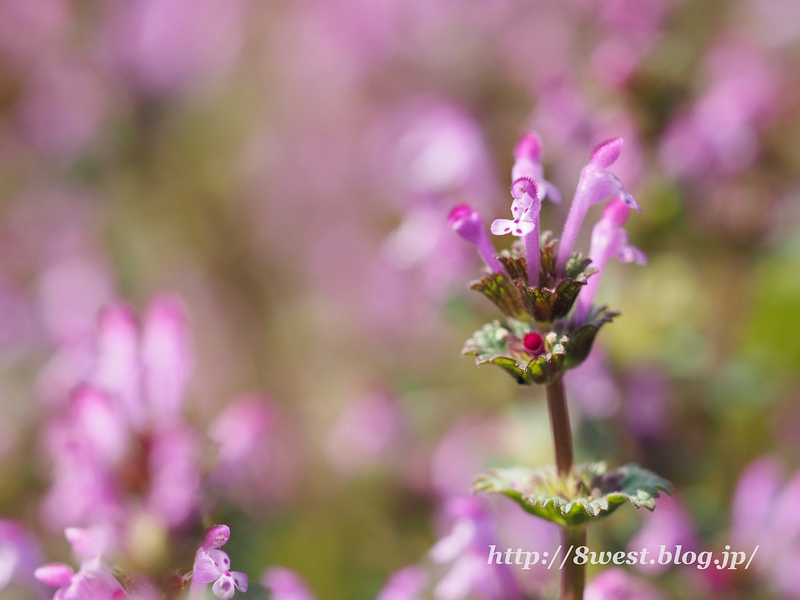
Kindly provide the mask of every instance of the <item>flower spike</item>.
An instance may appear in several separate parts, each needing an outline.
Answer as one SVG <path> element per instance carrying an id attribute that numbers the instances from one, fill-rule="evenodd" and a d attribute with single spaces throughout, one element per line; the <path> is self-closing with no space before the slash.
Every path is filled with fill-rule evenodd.
<path id="1" fill-rule="evenodd" d="M 503 270 L 501 265 L 495 256 L 495 251 L 484 225 L 481 215 L 466 204 L 460 204 L 453 208 L 448 218 L 448 224 L 452 230 L 465 240 L 475 245 L 482 259 L 492 272 L 499 272 Z"/>

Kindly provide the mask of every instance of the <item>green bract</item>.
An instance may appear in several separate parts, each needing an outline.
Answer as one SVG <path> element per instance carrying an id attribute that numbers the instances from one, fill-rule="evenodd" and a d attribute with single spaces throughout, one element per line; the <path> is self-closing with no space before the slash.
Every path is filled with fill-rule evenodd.
<path id="1" fill-rule="evenodd" d="M 608 472 L 605 462 L 579 464 L 565 477 L 561 478 L 553 467 L 534 469 L 519 467 L 494 470 L 477 477 L 472 491 L 478 492 L 502 493 L 514 500 L 529 513 L 563 526 L 576 526 L 607 515 L 628 501 L 637 508 L 643 507 L 653 511 L 656 499 L 663 492 L 671 492 L 670 482 L 634 464 L 625 465 Z"/>

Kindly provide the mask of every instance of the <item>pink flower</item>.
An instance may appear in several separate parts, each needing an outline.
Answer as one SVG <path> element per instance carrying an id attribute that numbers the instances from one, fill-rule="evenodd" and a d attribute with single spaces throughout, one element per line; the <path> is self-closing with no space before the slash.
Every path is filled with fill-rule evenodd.
<path id="1" fill-rule="evenodd" d="M 466 204 L 460 204 L 453 208 L 448 218 L 448 224 L 452 230 L 465 240 L 475 245 L 482 259 L 488 268 L 494 272 L 499 272 L 503 269 L 495 255 L 495 251 L 482 220 L 481 215 Z"/>
<path id="2" fill-rule="evenodd" d="M 589 163 L 582 171 L 572 204 L 559 242 L 556 266 L 557 270 L 563 273 L 583 221 L 590 207 L 614 196 L 618 197 L 624 205 L 632 209 L 641 210 L 633 197 L 623 186 L 619 179 L 607 170 L 618 158 L 622 150 L 623 142 L 622 138 L 614 138 L 599 145 L 595 148 Z"/>
<path id="3" fill-rule="evenodd" d="M 451 563 L 451 568 L 434 587 L 434 597 L 438 600 L 463 600 L 475 594 L 488 600 L 514 600 L 522 597 L 522 593 L 509 566 L 487 563 L 487 549 L 492 545 L 497 546 L 496 535 L 492 521 L 479 502 L 474 498 L 460 497 L 448 500 L 445 506 L 445 510 L 453 521 L 452 528 L 449 534 L 439 540 L 429 551 L 430 558 L 437 563 Z"/>
<path id="4" fill-rule="evenodd" d="M 394 573 L 388 580 L 386 584 L 378 594 L 375 600 L 421 600 L 422 596 L 422 592 L 427 582 L 427 577 L 424 571 L 420 566 L 413 565 L 404 568 Z"/>
<path id="5" fill-rule="evenodd" d="M 88 530 L 67 529 L 65 533 L 77 555 L 83 559 L 77 574 L 69 565 L 61 563 L 53 563 L 37 568 L 34 574 L 41 581 L 47 585 L 58 588 L 52 600 L 119 600 L 130 597 L 102 559 L 100 555 L 104 549 L 104 544 L 96 532 Z"/>
<path id="6" fill-rule="evenodd" d="M 612 568 L 602 572 L 589 583 L 584 592 L 584 600 L 667 600 L 665 595 L 642 580 L 632 576 L 622 569 Z"/>
<path id="7" fill-rule="evenodd" d="M 597 268 L 599 272 L 590 277 L 587 284 L 578 296 L 574 319 L 578 323 L 583 323 L 590 311 L 600 278 L 608 260 L 613 257 L 625 263 L 635 262 L 641 265 L 646 264 L 646 257 L 642 251 L 628 243 L 627 233 L 622 227 L 627 220 L 630 213 L 630 207 L 622 197 L 616 197 L 607 204 L 603 211 L 601 218 L 593 229 L 589 257 L 592 261 L 591 267 Z"/>
<path id="8" fill-rule="evenodd" d="M 208 584 L 213 582 L 212 591 L 220 600 L 228 600 L 233 597 L 236 589 L 242 592 L 246 592 L 248 588 L 248 579 L 246 574 L 229 570 L 230 560 L 227 553 L 218 549 L 227 543 L 230 537 L 230 529 L 225 525 L 215 525 L 207 532 L 203 542 L 196 554 L 191 580 L 190 593 L 193 597 L 202 597 Z"/>

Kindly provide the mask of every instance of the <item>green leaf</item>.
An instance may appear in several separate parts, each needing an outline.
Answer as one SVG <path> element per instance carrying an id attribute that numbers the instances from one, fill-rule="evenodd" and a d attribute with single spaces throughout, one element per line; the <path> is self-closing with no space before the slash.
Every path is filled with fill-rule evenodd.
<path id="1" fill-rule="evenodd" d="M 569 333 L 569 339 L 565 346 L 566 350 L 566 355 L 564 363 L 564 369 L 570 369 L 575 368 L 583 362 L 588 356 L 590 352 L 597 333 L 602 325 L 611 321 L 620 313 L 608 310 L 603 306 L 592 309 L 584 325 Z"/>
<path id="2" fill-rule="evenodd" d="M 532 321 L 531 316 L 517 286 L 504 273 L 491 273 L 480 280 L 471 283 L 469 287 L 481 293 L 494 303 L 503 314 L 514 319 L 525 321 Z"/>
<path id="3" fill-rule="evenodd" d="M 646 508 L 652 511 L 655 507 L 655 499 L 663 492 L 670 493 L 671 485 L 668 481 L 632 463 L 608 472 L 605 462 L 579 464 L 564 478 L 560 477 L 552 466 L 536 469 L 518 467 L 494 470 L 477 477 L 473 487 L 473 492 L 502 493 L 515 501 L 525 510 L 534 515 L 563 526 L 576 526 L 608 515 L 627 501 L 637 508 Z"/>

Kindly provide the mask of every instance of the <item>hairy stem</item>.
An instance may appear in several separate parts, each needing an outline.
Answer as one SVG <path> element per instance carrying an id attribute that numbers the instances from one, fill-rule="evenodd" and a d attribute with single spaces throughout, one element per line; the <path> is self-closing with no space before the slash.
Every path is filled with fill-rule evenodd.
<path id="1" fill-rule="evenodd" d="M 562 600 L 583 600 L 583 594 L 585 582 L 586 565 L 576 565 L 571 559 L 575 556 L 575 552 L 579 546 L 585 546 L 587 542 L 587 534 L 586 527 L 565 527 L 563 530 L 563 545 L 564 553 L 570 552 L 570 558 L 564 565 L 562 572 Z"/>
<path id="2" fill-rule="evenodd" d="M 554 442 L 556 464 L 559 475 L 564 476 L 570 472 L 574 462 L 572 434 L 570 424 L 568 411 L 562 378 L 560 377 L 551 383 L 546 385 L 547 402 Z"/>

